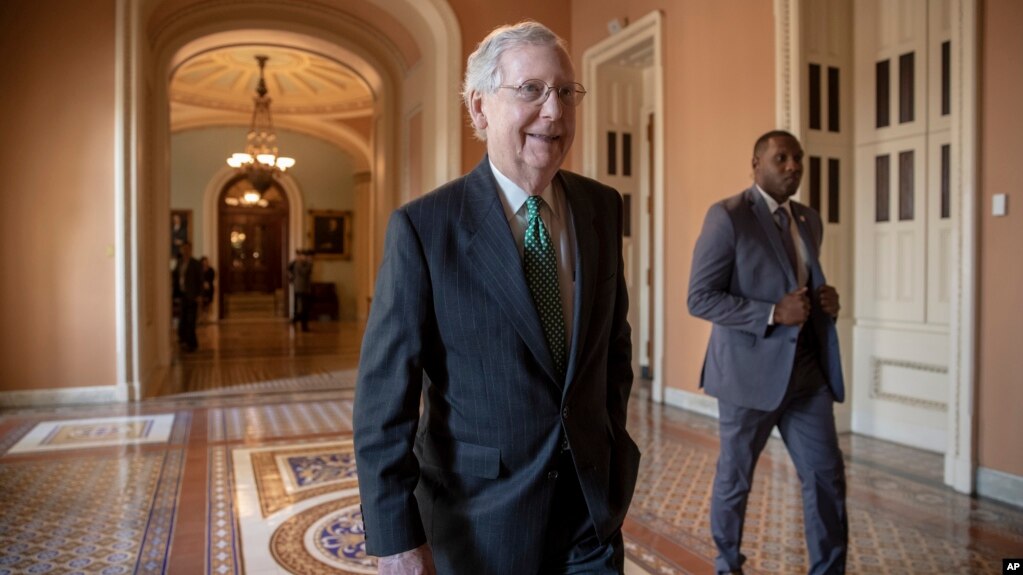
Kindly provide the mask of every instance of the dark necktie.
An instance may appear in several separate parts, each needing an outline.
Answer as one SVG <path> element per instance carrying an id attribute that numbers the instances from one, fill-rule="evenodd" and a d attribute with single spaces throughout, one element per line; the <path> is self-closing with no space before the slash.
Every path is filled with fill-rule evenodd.
<path id="1" fill-rule="evenodd" d="M 800 278 L 798 258 L 792 235 L 788 211 L 783 207 L 779 207 L 774 213 L 775 221 L 778 226 L 782 242 L 794 273 L 798 282 Z"/>
<path id="2" fill-rule="evenodd" d="M 540 211 L 544 203 L 540 196 L 530 196 L 527 200 L 528 223 L 524 239 L 523 254 L 525 276 L 544 331 L 550 352 L 556 368 L 561 375 L 565 375 L 566 350 L 564 320 L 558 278 L 558 268 L 555 250 L 548 232 L 540 216 Z"/>

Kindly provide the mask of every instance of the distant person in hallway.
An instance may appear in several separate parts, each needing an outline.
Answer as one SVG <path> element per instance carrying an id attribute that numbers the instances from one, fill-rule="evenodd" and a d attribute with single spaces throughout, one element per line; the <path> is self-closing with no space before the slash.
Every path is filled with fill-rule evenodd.
<path id="1" fill-rule="evenodd" d="M 186 241 L 179 246 L 179 258 L 178 263 L 173 272 L 174 297 L 178 298 L 180 302 L 180 314 L 178 326 L 178 336 L 179 344 L 184 351 L 193 352 L 197 350 L 198 346 L 196 331 L 196 325 L 199 301 L 202 293 L 202 274 L 200 261 L 192 257 L 192 244 Z"/>
<path id="2" fill-rule="evenodd" d="M 210 265 L 209 260 L 207 256 L 203 256 L 200 261 L 202 272 L 201 309 L 201 315 L 204 320 L 208 320 L 210 306 L 213 300 L 215 289 L 215 280 L 216 272 Z"/>
<path id="3" fill-rule="evenodd" d="M 172 213 L 171 218 L 172 222 L 171 239 L 171 256 L 176 259 L 180 257 L 181 244 L 188 242 L 189 232 L 187 222 L 182 217 L 181 213 Z"/>
<path id="4" fill-rule="evenodd" d="M 299 323 L 303 332 L 309 332 L 309 315 L 311 288 L 311 280 L 313 268 L 311 253 L 306 250 L 297 250 L 296 259 L 289 264 L 289 277 L 293 287 L 294 297 L 294 311 L 292 323 Z"/>
<path id="5" fill-rule="evenodd" d="M 823 230 L 818 212 L 791 199 L 800 185 L 804 152 L 797 138 L 784 131 L 771 131 L 759 138 L 754 146 L 752 162 L 755 184 L 745 191 L 714 204 L 708 212 L 693 255 L 688 298 L 690 313 L 713 323 L 700 385 L 719 402 L 720 450 L 711 504 L 711 529 L 719 554 L 715 562 L 718 573 L 740 573 L 746 557 L 740 551 L 746 505 L 758 458 L 774 427 L 778 427 L 801 479 L 805 527 L 811 574 L 844 574 L 848 538 L 845 472 L 834 421 L 833 404 L 844 400 L 844 387 L 835 322 L 840 307 L 837 291 L 827 283 L 819 259 Z"/>
<path id="6" fill-rule="evenodd" d="M 389 222 L 384 254 L 362 348 L 354 412 L 354 435 L 367 552 L 380 557 L 380 574 L 429 573 L 455 574 L 622 573 L 624 561 L 621 527 L 633 494 L 640 454 L 626 429 L 627 405 L 633 380 L 628 304 L 622 257 L 622 198 L 614 189 L 560 168 L 573 142 L 577 107 L 586 92 L 577 82 L 565 43 L 541 23 L 524 22 L 494 29 L 469 57 L 462 93 L 478 138 L 486 142 L 487 153 L 473 171 L 394 211 Z"/>

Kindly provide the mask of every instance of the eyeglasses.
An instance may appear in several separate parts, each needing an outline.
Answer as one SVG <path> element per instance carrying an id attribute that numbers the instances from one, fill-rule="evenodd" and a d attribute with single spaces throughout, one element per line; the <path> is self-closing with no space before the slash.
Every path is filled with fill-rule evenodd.
<path id="1" fill-rule="evenodd" d="M 580 103 L 587 92 L 581 84 L 571 83 L 558 86 L 551 86 L 540 80 L 534 79 L 526 81 L 519 85 L 500 85 L 499 88 L 515 89 L 516 98 L 523 102 L 541 105 L 546 102 L 551 92 L 555 92 L 561 103 L 566 106 L 573 107 Z"/>

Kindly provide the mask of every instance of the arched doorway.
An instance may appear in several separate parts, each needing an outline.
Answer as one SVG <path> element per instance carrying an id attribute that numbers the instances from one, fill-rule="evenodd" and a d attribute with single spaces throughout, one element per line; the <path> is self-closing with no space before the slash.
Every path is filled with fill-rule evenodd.
<path id="1" fill-rule="evenodd" d="M 366 161 L 358 170 L 370 174 L 369 183 L 359 190 L 369 215 L 355 224 L 364 226 L 367 239 L 357 249 L 366 257 L 358 280 L 360 291 L 372 287 L 374 263 L 381 255 L 386 217 L 403 196 L 399 179 L 389 167 L 402 165 L 402 150 L 415 149 L 423 151 L 421 180 L 427 189 L 460 173 L 461 119 L 457 95 L 461 48 L 459 26 L 451 8 L 442 0 L 401 0 L 375 8 L 377 3 L 362 1 L 334 5 L 305 1 L 259 5 L 257 10 L 244 10 L 259 3 L 197 0 L 161 1 L 139 6 L 127 2 L 118 14 L 118 35 L 131 40 L 117 45 L 119 79 L 117 131 L 124 137 L 116 142 L 119 183 L 116 190 L 118 248 L 115 252 L 118 272 L 118 345 L 124 349 L 117 368 L 124 385 L 123 398 L 140 398 L 159 368 L 170 364 L 169 295 L 164 260 L 170 228 L 168 213 L 170 194 L 169 147 L 171 132 L 187 126 L 170 124 L 171 101 L 168 80 L 183 61 L 216 47 L 252 43 L 296 48 L 351 65 L 369 83 L 374 95 L 374 112 L 361 131 L 372 135 L 365 150 L 354 150 Z M 422 140 L 431 138 L 431 146 L 403 146 L 401 124 L 416 110 L 423 110 L 423 130 L 416 132 Z M 324 123 L 313 126 L 297 125 L 286 127 L 306 134 L 326 129 L 343 143 L 354 141 L 350 134 Z M 298 245 L 296 219 L 304 215 L 291 198 L 291 251 Z M 203 237 L 215 240 L 215 224 L 209 211 L 203 219 Z M 373 25 L 386 13 L 394 25 L 383 31 Z M 404 93 L 399 86 L 409 81 L 423 89 Z M 196 116 L 186 123 L 207 126 L 209 118 Z"/>
<path id="2" fill-rule="evenodd" d="M 283 315 L 285 308 L 285 271 L 287 263 L 289 228 L 289 211 L 286 193 L 275 183 L 263 194 L 253 194 L 252 185 L 244 178 L 236 178 L 225 187 L 218 198 L 217 241 L 219 289 L 218 300 L 219 317 L 259 316 L 268 317 Z"/>

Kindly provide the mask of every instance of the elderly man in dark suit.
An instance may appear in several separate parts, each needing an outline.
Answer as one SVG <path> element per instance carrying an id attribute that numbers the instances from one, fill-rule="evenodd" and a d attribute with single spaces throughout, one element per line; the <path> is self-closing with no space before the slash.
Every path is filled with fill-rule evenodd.
<path id="1" fill-rule="evenodd" d="M 627 404 L 632 384 L 631 345 L 622 257 L 622 199 L 615 190 L 560 168 L 574 138 L 576 107 L 584 97 L 563 41 L 539 23 L 524 22 L 494 30 L 468 59 L 463 95 L 477 135 L 487 143 L 487 154 L 473 171 L 398 209 L 390 218 L 384 256 L 362 349 L 355 407 L 355 442 L 367 551 L 380 557 L 380 573 L 534 574 L 539 573 L 621 573 L 625 562 L 620 529 L 634 490 L 640 452 L 626 430 Z"/>
<path id="2" fill-rule="evenodd" d="M 695 248 L 689 286 L 688 306 L 693 315 L 713 322 L 701 383 L 709 395 L 718 398 L 721 445 L 711 504 L 711 531 L 720 554 L 715 563 L 719 573 L 740 572 L 745 557 L 739 552 L 745 511 L 756 462 L 773 428 L 778 427 L 801 479 L 805 527 L 812 574 L 844 574 L 847 540 L 844 466 L 834 423 L 833 403 L 845 398 L 835 321 L 840 306 L 837 291 L 827 284 L 819 259 L 823 225 L 817 212 L 792 200 L 801 180 L 803 151 L 797 139 L 785 131 L 772 131 L 757 139 L 753 155 L 754 187 L 711 206 Z"/>
<path id="3" fill-rule="evenodd" d="M 180 304 L 180 313 L 178 327 L 178 335 L 179 343 L 184 351 L 193 352 L 198 348 L 196 329 L 199 299 L 202 292 L 202 270 L 200 261 L 192 256 L 192 244 L 186 241 L 179 246 L 179 260 L 172 274 L 175 297 L 179 298 Z"/>

